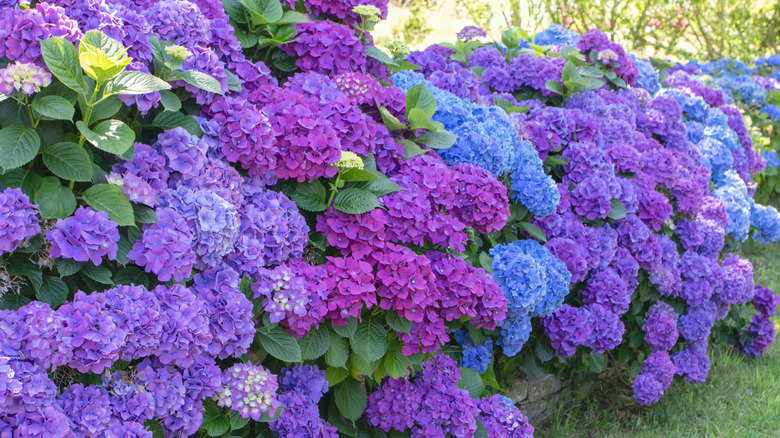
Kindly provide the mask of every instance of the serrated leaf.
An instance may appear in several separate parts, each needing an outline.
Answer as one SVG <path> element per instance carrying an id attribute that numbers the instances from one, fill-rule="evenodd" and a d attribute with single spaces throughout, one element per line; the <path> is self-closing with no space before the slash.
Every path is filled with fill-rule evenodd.
<path id="1" fill-rule="evenodd" d="M 387 350 L 387 335 L 381 323 L 373 319 L 369 318 L 358 325 L 354 335 L 350 339 L 350 344 L 354 352 L 360 357 L 367 362 L 373 362 L 381 359 Z"/>
<path id="2" fill-rule="evenodd" d="M 39 135 L 32 129 L 25 128 L 18 125 L 12 125 L 0 130 L 0 167 L 5 172 L 20 167 L 33 159 L 39 151 L 41 143 Z"/>
<path id="3" fill-rule="evenodd" d="M 345 338 L 349 338 L 353 336 L 357 329 L 358 323 L 357 318 L 348 318 L 346 325 L 337 326 L 335 325 L 332 326 L 333 330 L 339 335 Z"/>
<path id="4" fill-rule="evenodd" d="M 404 158 L 408 160 L 416 156 L 424 154 L 430 151 L 429 150 L 423 149 L 416 143 L 410 140 L 400 139 L 402 140 L 397 140 L 404 146 Z"/>
<path id="5" fill-rule="evenodd" d="M 350 168 L 343 171 L 342 170 L 341 179 L 346 182 L 367 182 L 379 180 L 380 176 L 367 170 L 355 168 Z"/>
<path id="6" fill-rule="evenodd" d="M 325 353 L 325 362 L 330 367 L 344 368 L 346 365 L 349 353 L 349 347 L 346 339 L 335 334 L 330 336 L 330 342 Z"/>
<path id="7" fill-rule="evenodd" d="M 548 361 L 553 359 L 556 355 L 555 351 L 547 345 L 540 342 L 537 342 L 534 349 L 536 356 L 540 362 L 544 363 Z"/>
<path id="8" fill-rule="evenodd" d="M 91 130 L 84 122 L 80 121 L 76 123 L 78 129 L 87 140 L 96 147 L 104 151 L 118 155 L 125 153 L 133 144 L 135 140 L 135 133 L 122 121 L 111 119 L 99 123 Z"/>
<path id="9" fill-rule="evenodd" d="M 61 259 L 56 262 L 57 270 L 61 277 L 66 277 L 74 274 L 80 271 L 84 262 L 80 262 L 70 259 Z"/>
<path id="10" fill-rule="evenodd" d="M 480 265 L 486 272 L 491 273 L 493 272 L 492 265 L 492 258 L 485 252 L 481 252 L 479 255 L 479 259 Z"/>
<path id="11" fill-rule="evenodd" d="M 182 80 L 195 87 L 211 93 L 222 95 L 224 94 L 218 80 L 207 74 L 193 70 L 191 71 L 180 71 L 177 76 L 178 79 Z"/>
<path id="12" fill-rule="evenodd" d="M 262 25 L 270 23 L 275 23 L 283 17 L 284 13 L 281 3 L 277 0 L 238 0 L 248 11 L 252 19 L 252 23 L 255 25 Z"/>
<path id="13" fill-rule="evenodd" d="M 60 37 L 52 37 L 41 42 L 41 53 L 49 71 L 62 83 L 75 92 L 83 95 L 87 94 L 87 86 L 83 76 L 82 70 L 79 64 L 78 54 L 78 50 L 74 44 Z"/>
<path id="14" fill-rule="evenodd" d="M 401 130 L 405 129 L 406 125 L 388 111 L 386 107 L 380 105 L 378 109 L 379 109 L 380 115 L 386 128 L 390 131 Z"/>
<path id="15" fill-rule="evenodd" d="M 563 88 L 560 82 L 556 80 L 548 80 L 545 84 L 545 88 L 550 91 L 558 95 L 563 95 L 564 93 Z"/>
<path id="16" fill-rule="evenodd" d="M 340 191 L 336 196 L 333 202 L 334 208 L 348 214 L 361 214 L 372 210 L 376 208 L 380 207 L 377 196 L 373 193 L 366 190 L 355 188 L 347 188 Z"/>
<path id="17" fill-rule="evenodd" d="M 432 121 L 427 114 L 418 108 L 412 108 L 407 110 L 407 114 L 406 118 L 409 123 L 409 128 L 413 130 L 423 129 L 435 131 L 438 131 L 442 129 L 442 125 L 440 123 Z"/>
<path id="18" fill-rule="evenodd" d="M 31 301 L 30 299 L 24 296 L 14 293 L 4 293 L 0 299 L 0 310 L 18 310 L 22 307 L 30 303 Z"/>
<path id="19" fill-rule="evenodd" d="M 145 287 L 149 287 L 149 280 L 143 270 L 135 266 L 129 266 L 118 271 L 113 277 L 114 284 L 129 285 L 142 285 Z"/>
<path id="20" fill-rule="evenodd" d="M 37 299 L 50 305 L 51 309 L 56 309 L 67 299 L 68 293 L 68 287 L 62 279 L 52 276 L 43 276 L 41 287 L 37 290 L 36 295 Z"/>
<path id="21" fill-rule="evenodd" d="M 485 389 L 485 385 L 477 371 L 469 368 L 460 368 L 461 379 L 458 383 L 457 387 L 461 389 L 465 389 L 468 391 L 471 398 L 476 399 L 481 397 L 482 393 Z"/>
<path id="22" fill-rule="evenodd" d="M 326 378 L 328 381 L 329 387 L 335 386 L 343 381 L 349 376 L 349 372 L 347 369 L 338 367 L 328 367 L 326 370 Z"/>
<path id="23" fill-rule="evenodd" d="M 42 96 L 44 95 L 37 95 L 32 102 L 32 109 L 43 116 L 56 120 L 64 120 L 68 121 L 72 120 L 75 110 L 74 105 L 66 99 L 60 96 L 52 95 Z"/>
<path id="24" fill-rule="evenodd" d="M 477 424 L 477 428 L 473 436 L 475 438 L 489 438 L 488 432 L 487 431 L 483 423 L 477 418 L 476 420 Z"/>
<path id="25" fill-rule="evenodd" d="M 166 111 L 176 111 L 180 110 L 182 105 L 180 100 L 178 96 L 174 93 L 168 90 L 160 91 L 160 102 L 163 106 Z"/>
<path id="26" fill-rule="evenodd" d="M 519 225 L 522 228 L 530 235 L 535 238 L 541 241 L 546 243 L 547 239 L 543 231 L 537 226 L 529 222 L 520 222 Z"/>
<path id="27" fill-rule="evenodd" d="M 325 354 L 328 349 L 331 339 L 329 330 L 325 327 L 318 329 L 312 329 L 307 337 L 302 338 L 298 340 L 301 350 L 302 360 L 315 360 Z"/>
<path id="28" fill-rule="evenodd" d="M 391 310 L 386 313 L 386 321 L 389 327 L 397 332 L 404 333 L 410 333 L 413 323 L 406 319 L 399 316 L 396 312 Z"/>
<path id="29" fill-rule="evenodd" d="M 151 124 L 164 130 L 168 130 L 180 127 L 184 128 L 190 135 L 199 136 L 203 134 L 203 132 L 198 122 L 193 118 L 178 111 L 163 111 L 157 115 Z"/>
<path id="30" fill-rule="evenodd" d="M 42 153 L 42 159 L 47 168 L 58 177 L 67 180 L 85 182 L 91 181 L 93 169 L 91 160 L 88 154 L 84 148 L 75 143 L 69 142 L 60 142 L 44 149 Z"/>
<path id="31" fill-rule="evenodd" d="M 437 105 L 436 100 L 432 92 L 426 87 L 424 83 L 419 84 L 414 86 L 407 91 L 406 96 L 406 107 L 407 111 L 416 108 L 422 111 L 429 118 L 434 115 Z"/>
<path id="32" fill-rule="evenodd" d="M 365 182 L 359 183 L 354 186 L 357 188 L 369 191 L 373 193 L 378 197 L 381 197 L 394 192 L 399 191 L 404 189 L 396 183 L 384 177 L 385 178 L 380 178 L 375 181 Z"/>
<path id="33" fill-rule="evenodd" d="M 373 361 L 370 362 L 363 359 L 359 356 L 352 352 L 349 361 L 351 365 L 351 374 L 355 379 L 362 380 L 364 375 L 367 377 L 372 375 L 379 367 L 381 363 L 381 360 Z"/>
<path id="34" fill-rule="evenodd" d="M 230 430 L 230 421 L 227 415 L 222 414 L 213 419 L 207 422 L 205 420 L 202 425 L 208 435 L 212 437 L 217 437 L 222 435 Z"/>
<path id="35" fill-rule="evenodd" d="M 292 199 L 300 209 L 317 212 L 318 211 L 324 211 L 327 207 L 326 201 L 327 193 L 325 188 L 319 180 L 316 180 L 310 183 L 301 183 L 296 186 Z"/>
<path id="36" fill-rule="evenodd" d="M 367 392 L 365 387 L 358 381 L 352 378 L 347 378 L 335 389 L 335 402 L 341 414 L 346 418 L 353 421 L 357 421 L 363 414 L 367 405 Z"/>
<path id="37" fill-rule="evenodd" d="M 619 220 L 625 218 L 627 214 L 626 207 L 620 199 L 614 198 L 611 202 L 611 209 L 607 217 L 614 220 Z"/>
<path id="38" fill-rule="evenodd" d="M 431 148 L 436 150 L 449 148 L 454 145 L 457 139 L 456 135 L 448 131 L 428 131 L 412 139 L 414 141 L 423 144 Z"/>
<path id="39" fill-rule="evenodd" d="M 5 263 L 5 267 L 8 274 L 15 275 L 25 276 L 36 291 L 39 290 L 42 285 L 43 279 L 42 273 L 40 268 L 27 258 L 22 256 L 9 258 Z"/>
<path id="40" fill-rule="evenodd" d="M 141 95 L 171 89 L 170 84 L 155 76 L 145 73 L 137 71 L 124 71 L 108 82 L 105 86 L 104 95 Z"/>
<path id="41" fill-rule="evenodd" d="M 157 222 L 158 218 L 154 210 L 146 205 L 136 204 L 132 205 L 135 221 L 142 224 L 153 224 Z"/>
<path id="42" fill-rule="evenodd" d="M 57 177 L 50 176 L 43 179 L 35 194 L 34 203 L 38 205 L 38 211 L 42 218 L 49 219 L 62 219 L 68 217 L 73 214 L 77 205 L 75 197 L 72 191 L 68 188 L 62 185 Z"/>
<path id="43" fill-rule="evenodd" d="M 20 188 L 30 199 L 34 199 L 35 192 L 39 186 L 42 180 L 41 176 L 38 173 L 25 168 L 18 168 L 0 175 L 0 183 L 5 187 L 16 188 Z"/>
<path id="44" fill-rule="evenodd" d="M 91 187 L 82 195 L 85 202 L 98 211 L 104 211 L 108 213 L 110 219 L 121 226 L 135 225 L 135 220 L 132 206 L 123 191 L 117 186 L 109 184 L 98 184 Z"/>
<path id="45" fill-rule="evenodd" d="M 85 263 L 82 267 L 80 273 L 85 276 L 92 280 L 102 284 L 110 285 L 114 285 L 111 271 L 103 265 L 96 266 L 90 263 Z"/>
<path id="46" fill-rule="evenodd" d="M 562 156 L 558 155 L 548 155 L 544 162 L 545 165 L 564 165 L 569 163 L 568 159 Z"/>
<path id="47" fill-rule="evenodd" d="M 400 378 L 406 375 L 411 364 L 400 348 L 392 349 L 385 355 L 383 365 L 388 375 L 393 378 Z"/>
<path id="48" fill-rule="evenodd" d="M 302 362 L 302 357 L 301 348 L 297 341 L 283 328 L 279 326 L 271 327 L 267 327 L 263 326 L 258 328 L 257 333 L 258 338 L 262 346 L 269 354 L 278 359 L 285 362 Z"/>
<path id="49" fill-rule="evenodd" d="M 250 419 L 241 417 L 241 416 L 237 411 L 231 410 L 229 413 L 230 427 L 231 431 L 236 431 L 245 427 L 249 423 Z"/>

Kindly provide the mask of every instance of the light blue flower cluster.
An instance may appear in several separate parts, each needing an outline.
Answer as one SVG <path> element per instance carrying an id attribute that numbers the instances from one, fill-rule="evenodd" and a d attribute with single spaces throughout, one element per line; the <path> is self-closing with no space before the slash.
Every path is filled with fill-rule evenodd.
<path id="1" fill-rule="evenodd" d="M 768 104 L 763 106 L 760 110 L 760 114 L 766 114 L 770 118 L 777 120 L 780 120 L 780 108 L 776 105 L 772 104 Z"/>
<path id="2" fill-rule="evenodd" d="M 569 30 L 558 24 L 551 24 L 548 28 L 534 36 L 533 41 L 534 45 L 556 45 L 563 44 L 573 46 L 576 44 L 580 37 L 579 35 Z"/>
<path id="3" fill-rule="evenodd" d="M 661 93 L 665 96 L 673 97 L 678 103 L 682 112 L 686 115 L 688 120 L 705 124 L 710 107 L 700 96 L 690 96 L 677 89 L 666 89 Z"/>
<path id="4" fill-rule="evenodd" d="M 492 357 L 493 343 L 489 338 L 479 345 L 475 345 L 475 343 L 470 337 L 467 330 L 458 330 L 453 333 L 454 338 L 463 349 L 462 353 L 461 366 L 467 368 L 474 369 L 480 374 L 485 373 L 490 365 Z"/>
<path id="5" fill-rule="evenodd" d="M 638 71 L 637 86 L 647 90 L 651 96 L 655 95 L 661 89 L 659 73 L 657 69 L 653 65 L 653 64 L 645 60 L 638 58 L 633 54 L 629 54 L 629 56 L 633 61 Z"/>
<path id="6" fill-rule="evenodd" d="M 765 161 L 768 167 L 777 169 L 780 165 L 780 158 L 775 150 L 766 150 L 761 153 L 762 157 Z"/>
<path id="7" fill-rule="evenodd" d="M 501 332 L 498 344 L 504 346 L 504 353 L 511 356 L 517 353 L 528 338 L 527 334 L 530 333 L 530 317 L 548 316 L 560 308 L 565 297 L 569 292 L 571 274 L 564 263 L 547 249 L 535 241 L 528 239 L 494 247 L 490 252 L 492 259 L 493 277 L 503 290 L 509 302 L 508 307 L 507 319 L 501 323 Z M 522 333 L 517 329 L 528 329 L 527 333 Z"/>
<path id="8" fill-rule="evenodd" d="M 752 106 L 761 104 L 766 101 L 767 94 L 766 89 L 756 82 L 751 76 L 745 75 L 738 75 L 731 73 L 725 73 L 713 80 L 713 84 L 723 89 L 734 98 L 734 93 L 738 93 L 741 98 L 741 100 Z"/>
<path id="9" fill-rule="evenodd" d="M 552 178 L 544 173 L 543 163 L 530 143 L 519 140 L 516 129 L 505 112 L 500 107 L 473 104 L 450 93 L 439 89 L 424 79 L 423 75 L 409 71 L 402 71 L 392 76 L 395 86 L 405 91 L 423 82 L 436 98 L 437 106 L 433 119 L 443 124 L 445 128 L 457 135 L 457 141 L 452 147 L 440 150 L 440 154 L 449 164 L 466 163 L 477 165 L 500 177 L 508 171 L 512 171 L 512 199 L 525 205 L 532 213 L 542 216 L 552 214 L 560 201 L 560 195 Z"/>

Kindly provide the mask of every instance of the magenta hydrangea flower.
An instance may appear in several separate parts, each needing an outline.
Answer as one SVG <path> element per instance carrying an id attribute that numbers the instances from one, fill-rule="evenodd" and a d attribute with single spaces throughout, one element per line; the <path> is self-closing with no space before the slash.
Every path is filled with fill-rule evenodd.
<path id="1" fill-rule="evenodd" d="M 146 272 L 154 273 L 161 282 L 169 281 L 172 277 L 175 281 L 180 282 L 189 277 L 196 261 L 196 257 L 191 229 L 185 218 L 170 208 L 163 208 L 156 211 L 158 219 L 156 223 L 144 225 L 142 238 L 137 240 L 126 256 L 139 266 L 144 267 Z"/>
<path id="2" fill-rule="evenodd" d="M 61 219 L 56 222 L 55 228 L 49 231 L 46 236 L 51 244 L 50 256 L 54 258 L 60 257 L 82 262 L 91 261 L 96 266 L 101 264 L 103 255 L 112 260 L 116 258 L 118 247 L 117 243 L 120 238 L 117 224 L 109 219 L 108 213 L 102 211 L 98 212 L 89 207 L 79 207 L 72 216 L 65 219 Z"/>
<path id="3" fill-rule="evenodd" d="M 215 397 L 219 406 L 227 407 L 237 412 L 243 418 L 259 421 L 263 413 L 268 413 L 272 418 L 279 405 L 276 393 L 278 385 L 276 377 L 263 367 L 245 363 L 238 363 L 226 370 L 223 375 L 221 388 Z"/>
<path id="4" fill-rule="evenodd" d="M 317 216 L 316 231 L 322 233 L 328 239 L 328 245 L 337 249 L 345 256 L 352 254 L 356 257 L 365 257 L 385 246 L 386 242 L 386 235 L 387 217 L 382 209 L 375 209 L 362 214 L 354 215 L 341 212 L 330 207 L 322 214 Z"/>
<path id="5" fill-rule="evenodd" d="M 487 432 L 488 436 L 498 438 L 533 438 L 534 427 L 530 424 L 528 420 L 514 404 L 511 399 L 501 395 L 494 395 L 476 400 L 476 405 L 480 412 L 479 417 Z"/>
<path id="6" fill-rule="evenodd" d="M 370 308 L 377 304 L 375 281 L 371 265 L 364 261 L 351 257 L 340 258 L 336 257 L 328 257 L 328 262 L 324 265 L 328 276 L 325 280 L 328 299 L 327 304 L 328 312 L 326 316 L 332 319 L 334 325 L 345 325 L 348 318 L 353 317 L 359 317 L 364 306 Z"/>
<path id="7" fill-rule="evenodd" d="M 586 343 L 590 337 L 593 329 L 588 321 L 591 317 L 590 312 L 584 307 L 577 308 L 564 304 L 551 316 L 542 319 L 542 323 L 546 334 L 550 337 L 551 345 L 558 355 L 565 358 L 569 357 L 575 353 L 577 347 Z"/>
<path id="8" fill-rule="evenodd" d="M 280 46 L 288 55 L 296 58 L 295 64 L 303 71 L 311 71 L 328 75 L 336 75 L 351 71 L 362 71 L 366 64 L 366 56 L 363 44 L 348 26 L 338 24 L 326 20 L 322 21 L 313 21 L 296 25 L 297 33 L 294 41 Z"/>
<path id="9" fill-rule="evenodd" d="M 21 189 L 16 188 L 12 189 L 6 189 L 0 192 L 0 255 L 6 252 L 12 252 L 28 239 L 35 236 L 41 232 L 39 221 L 37 214 L 37 206 L 30 203 L 30 198 L 21 191 Z"/>
<path id="10" fill-rule="evenodd" d="M 304 5 L 308 11 L 310 11 L 319 16 L 326 16 L 334 18 L 348 25 L 360 24 L 360 16 L 353 11 L 354 6 L 363 5 L 373 6 L 379 9 L 380 13 L 378 18 L 384 20 L 387 16 L 387 0 L 305 0 Z"/>
<path id="11" fill-rule="evenodd" d="M 34 64 L 23 64 L 17 61 L 13 64 L 9 64 L 6 68 L 0 69 L 0 92 L 10 96 L 14 91 L 29 95 L 39 92 L 41 88 L 48 86 L 51 82 L 51 74 L 45 69 Z"/>
<path id="12" fill-rule="evenodd" d="M 375 276 L 377 296 L 381 298 L 379 304 L 382 309 L 395 311 L 402 317 L 414 322 L 422 322 L 427 310 L 434 308 L 439 297 L 437 295 L 438 290 L 435 285 L 436 278 L 431 269 L 431 263 L 428 258 L 415 254 L 412 250 L 405 247 L 392 244 L 388 244 L 384 249 L 370 255 L 376 270 Z"/>
<path id="13" fill-rule="evenodd" d="M 489 172 L 475 165 L 467 163 L 461 163 L 454 166 L 453 184 L 455 184 L 454 213 L 465 225 L 470 226 L 482 233 L 487 234 L 500 230 L 504 227 L 509 216 L 509 203 L 506 187 Z"/>

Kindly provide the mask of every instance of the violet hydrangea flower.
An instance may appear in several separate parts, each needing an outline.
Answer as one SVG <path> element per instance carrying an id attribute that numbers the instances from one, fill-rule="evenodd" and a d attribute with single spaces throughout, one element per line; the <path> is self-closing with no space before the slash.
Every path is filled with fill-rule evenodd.
<path id="1" fill-rule="evenodd" d="M 37 206 L 30 203 L 30 198 L 19 189 L 15 188 L 13 189 L 6 189 L 0 193 L 0 237 L 0 255 L 6 252 L 11 253 L 26 240 L 36 235 L 41 232 L 39 221 L 37 214 Z"/>
<path id="2" fill-rule="evenodd" d="M 96 266 L 101 264 L 103 256 L 107 256 L 111 260 L 115 259 L 117 254 L 119 237 L 118 224 L 109 219 L 108 213 L 102 211 L 98 212 L 90 208 L 79 207 L 71 217 L 57 221 L 54 228 L 47 233 L 47 238 L 51 244 L 51 257 L 55 258 L 60 257 L 82 262 L 91 261 Z"/>

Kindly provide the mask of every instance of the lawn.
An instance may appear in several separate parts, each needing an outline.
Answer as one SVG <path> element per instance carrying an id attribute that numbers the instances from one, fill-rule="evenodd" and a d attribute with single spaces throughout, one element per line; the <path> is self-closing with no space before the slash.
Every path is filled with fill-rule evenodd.
<path id="1" fill-rule="evenodd" d="M 631 402 L 629 382 L 613 382 L 620 386 L 609 385 L 584 401 L 553 416 L 550 427 L 537 431 L 537 438 L 571 437 L 780 437 L 780 342 L 776 342 L 763 358 L 749 359 L 727 346 L 712 346 L 712 367 L 707 383 L 696 385 L 677 379 L 661 401 L 652 407 L 642 408 Z M 780 291 L 780 242 L 772 245 L 757 246 L 743 252 L 754 264 L 755 282 Z M 775 325 L 780 329 L 780 316 Z M 622 385 L 623 390 L 615 390 Z"/>

